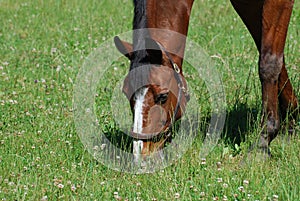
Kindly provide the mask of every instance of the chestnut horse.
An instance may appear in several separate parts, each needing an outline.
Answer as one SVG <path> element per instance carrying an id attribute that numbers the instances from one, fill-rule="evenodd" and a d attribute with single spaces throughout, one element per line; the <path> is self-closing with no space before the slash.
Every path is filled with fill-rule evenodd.
<path id="1" fill-rule="evenodd" d="M 133 148 L 136 157 L 148 155 L 162 148 L 169 135 L 168 131 L 174 121 L 181 118 L 189 98 L 186 88 L 186 82 L 182 72 L 182 65 L 186 39 L 180 39 L 167 32 L 153 33 L 152 28 L 172 31 L 187 36 L 189 21 L 193 0 L 181 0 L 177 1 L 171 0 L 134 0 L 134 11 L 133 30 L 141 30 L 133 33 L 133 45 L 115 37 L 115 44 L 118 50 L 130 60 L 130 71 L 124 82 L 123 91 L 130 102 L 133 115 L 133 125 L 131 136 L 136 139 Z M 280 120 L 285 119 L 288 114 L 295 120 L 298 113 L 298 102 L 287 74 L 284 59 L 284 48 L 294 0 L 231 0 L 232 5 L 248 29 L 255 43 L 259 53 L 259 74 L 262 90 L 262 118 L 261 125 L 262 129 L 257 146 L 262 152 L 270 155 L 269 148 L 270 143 L 276 136 L 280 128 Z M 146 80 L 150 81 L 143 87 L 140 82 Z M 292 124 L 289 129 L 293 128 Z"/>

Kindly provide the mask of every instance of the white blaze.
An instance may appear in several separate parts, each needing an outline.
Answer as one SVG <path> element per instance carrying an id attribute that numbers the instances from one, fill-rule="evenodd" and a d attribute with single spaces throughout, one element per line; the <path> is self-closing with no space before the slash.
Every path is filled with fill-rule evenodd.
<path id="1" fill-rule="evenodd" d="M 139 140 L 134 140 L 133 143 L 133 151 L 134 161 L 136 164 L 140 164 L 141 162 L 141 154 L 143 147 L 143 141 Z"/>
<path id="2" fill-rule="evenodd" d="M 144 104 L 145 96 L 148 90 L 148 88 L 143 88 L 139 90 L 135 93 L 135 98 L 134 115 L 133 132 L 137 133 L 141 133 L 142 132 L 143 120 L 143 108 Z"/>
<path id="3" fill-rule="evenodd" d="M 142 88 L 135 93 L 135 98 L 134 96 L 135 102 L 134 111 L 134 115 L 133 132 L 137 133 L 141 133 L 142 132 L 143 124 L 143 108 L 144 104 L 145 96 L 148 90 L 148 88 Z M 141 161 L 141 154 L 143 147 L 143 141 L 139 140 L 135 140 L 134 142 L 133 140 L 133 150 L 134 160 L 136 164 L 139 164 Z"/>

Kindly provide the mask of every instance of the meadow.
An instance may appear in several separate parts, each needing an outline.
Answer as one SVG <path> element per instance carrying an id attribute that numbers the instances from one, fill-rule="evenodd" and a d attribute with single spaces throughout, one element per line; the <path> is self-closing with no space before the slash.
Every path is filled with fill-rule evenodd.
<path id="1" fill-rule="evenodd" d="M 195 1 L 191 18 L 188 38 L 200 45 L 214 62 L 222 81 L 226 96 L 226 121 L 219 143 L 205 159 L 198 157 L 203 142 L 201 136 L 197 136 L 185 154 L 171 165 L 152 174 L 133 174 L 113 170 L 94 159 L 80 140 L 74 122 L 74 110 L 73 106 L 74 84 L 78 73 L 88 55 L 104 42 L 123 32 L 131 31 L 132 26 L 133 6 L 131 0 L 75 0 L 71 1 L 63 0 L 30 0 L 26 1 L 10 0 L 0 1 L 0 162 L 0 200 L 162 200 L 276 200 L 291 201 L 300 200 L 300 139 L 298 135 L 286 142 L 284 132 L 271 143 L 272 158 L 264 162 L 243 163 L 251 140 L 260 133 L 261 95 L 257 64 L 258 56 L 254 43 L 246 29 L 228 1 L 212 0 L 201 0 Z M 99 86 L 95 106 L 99 127 L 107 133 L 115 131 L 115 124 L 110 107 L 114 84 L 128 71 L 128 62 L 120 55 L 120 59 L 111 65 L 111 71 L 107 72 L 104 82 Z M 285 52 L 285 61 L 296 93 L 300 98 L 300 22 L 300 1 L 295 1 L 294 9 L 290 23 Z M 183 66 L 189 82 L 194 88 L 203 112 L 204 119 L 210 115 L 209 97 L 204 83 Z M 299 134 L 300 123 L 298 119 L 296 134 Z"/>

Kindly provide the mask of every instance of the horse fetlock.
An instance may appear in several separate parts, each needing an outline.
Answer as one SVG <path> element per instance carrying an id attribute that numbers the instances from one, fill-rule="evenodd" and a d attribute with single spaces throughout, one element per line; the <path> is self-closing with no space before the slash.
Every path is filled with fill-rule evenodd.
<path id="1" fill-rule="evenodd" d="M 267 133 L 270 135 L 276 135 L 279 130 L 279 120 L 277 120 L 274 118 L 269 118 L 267 121 Z"/>
<path id="2" fill-rule="evenodd" d="M 258 141 L 256 145 L 256 149 L 258 149 L 260 151 L 265 152 L 265 150 L 269 150 L 270 138 L 269 134 L 267 132 L 263 131 L 261 132 L 263 133 L 261 133 Z"/>
<path id="3" fill-rule="evenodd" d="M 283 55 L 280 56 L 274 53 L 267 51 L 261 55 L 259 65 L 259 75 L 262 81 L 269 82 L 275 82 L 278 80 L 283 64 Z"/>
<path id="4" fill-rule="evenodd" d="M 264 128 L 260 135 L 259 147 L 262 148 L 262 147 L 266 148 L 276 136 L 278 134 L 280 126 L 279 124 L 280 124 L 279 120 L 271 116 L 270 118 L 270 115 L 266 121 L 263 121 L 262 126 Z"/>

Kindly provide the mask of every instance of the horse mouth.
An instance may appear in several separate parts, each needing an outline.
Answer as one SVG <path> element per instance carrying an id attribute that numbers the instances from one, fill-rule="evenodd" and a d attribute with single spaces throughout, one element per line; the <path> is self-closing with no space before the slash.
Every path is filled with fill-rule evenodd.
<path id="1" fill-rule="evenodd" d="M 130 136 L 136 140 L 159 140 L 163 138 L 167 138 L 171 136 L 170 127 L 166 127 L 162 130 L 164 131 L 155 132 L 151 133 L 139 133 L 131 131 L 130 134 Z"/>

